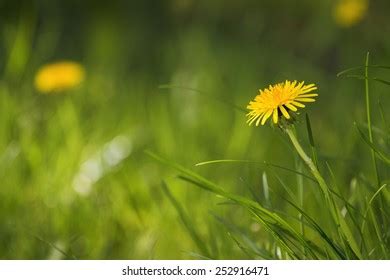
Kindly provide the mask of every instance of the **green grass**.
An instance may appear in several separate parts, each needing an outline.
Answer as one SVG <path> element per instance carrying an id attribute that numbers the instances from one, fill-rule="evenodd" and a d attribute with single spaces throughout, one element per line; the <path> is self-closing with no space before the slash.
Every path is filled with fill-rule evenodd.
<path id="1" fill-rule="evenodd" d="M 387 22 L 388 1 L 370 1 L 370 11 L 364 22 L 349 29 L 340 28 L 332 22 L 330 1 L 304 1 L 299 5 L 285 1 L 214 2 L 206 1 L 188 1 L 188 6 L 180 6 L 178 1 L 142 1 L 138 3 L 117 0 L 111 6 L 75 1 L 55 1 L 51 4 L 4 2 L 0 6 L 0 259 L 314 259 L 389 259 L 390 154 L 389 91 L 389 40 L 377 26 Z M 302 161 L 285 133 L 270 126 L 250 127 L 246 124 L 245 107 L 259 89 L 286 79 L 304 80 L 318 84 L 318 100 L 302 112 L 295 125 L 297 140 L 318 171 L 316 176 Z M 33 87 L 34 75 L 42 64 L 61 59 L 71 59 L 81 62 L 86 69 L 86 79 L 81 86 L 57 95 L 41 95 Z M 361 65 L 362 58 L 368 48 L 371 52 L 370 60 Z M 321 188 L 318 183 L 319 174 L 326 184 Z"/>

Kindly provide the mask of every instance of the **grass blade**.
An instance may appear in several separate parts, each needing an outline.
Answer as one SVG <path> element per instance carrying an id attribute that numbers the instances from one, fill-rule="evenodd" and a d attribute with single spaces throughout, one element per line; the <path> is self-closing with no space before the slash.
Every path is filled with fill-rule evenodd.
<path id="1" fill-rule="evenodd" d="M 65 251 L 58 246 L 53 243 L 39 237 L 39 236 L 32 234 L 30 235 L 32 236 L 39 241 L 44 243 L 46 244 L 56 251 L 57 251 L 67 258 L 68 259 L 70 259 L 77 260 L 77 259 L 75 255 L 66 253 Z"/>
<path id="2" fill-rule="evenodd" d="M 196 230 L 190 218 L 185 212 L 183 208 L 170 191 L 166 183 L 164 181 L 162 184 L 162 188 L 165 194 L 168 198 L 171 203 L 174 207 L 179 215 L 180 219 L 189 233 L 194 242 L 202 253 L 204 255 L 208 258 L 213 258 L 211 255 L 204 242 Z"/>
<path id="3" fill-rule="evenodd" d="M 366 107 L 367 119 L 369 135 L 369 139 L 372 144 L 373 142 L 373 137 L 371 120 L 370 105 L 369 83 L 368 78 L 368 73 L 369 59 L 370 55 L 368 51 L 367 53 L 365 63 L 365 72 L 364 76 L 365 80 L 365 87 Z M 376 177 L 377 179 L 377 185 L 379 188 L 380 184 L 380 180 L 378 170 L 378 168 L 375 156 L 375 152 L 371 149 L 371 155 Z M 390 86 L 390 81 L 389 84 Z"/>
<path id="4" fill-rule="evenodd" d="M 361 136 L 364 141 L 378 157 L 380 159 L 387 164 L 389 164 L 390 166 L 390 157 L 387 156 L 382 153 L 377 146 L 370 141 L 365 134 L 361 131 L 359 127 L 355 124 L 356 127 L 358 131 L 360 136 Z"/>
<path id="5" fill-rule="evenodd" d="M 361 243 L 360 249 L 361 248 L 367 249 L 365 241 L 361 227 L 359 227 L 358 223 L 355 218 L 351 211 L 351 209 L 355 210 L 355 211 L 359 216 L 363 217 L 364 216 L 343 197 L 344 196 L 339 195 L 339 198 L 343 201 L 345 209 L 346 209 L 352 222 L 358 232 L 359 232 Z M 340 188 L 336 182 L 336 178 L 332 169 L 330 165 L 326 162 L 327 167 L 335 186 L 341 194 L 341 192 Z"/>
<path id="6" fill-rule="evenodd" d="M 350 78 L 355 78 L 361 80 L 367 80 L 365 81 L 371 80 L 379 82 L 386 85 L 390 85 L 390 81 L 389 81 L 379 78 L 376 77 L 370 78 L 367 77 L 362 75 L 346 75 L 343 77 Z"/>
<path id="7" fill-rule="evenodd" d="M 293 207 L 300 213 L 304 216 L 306 220 L 310 225 L 310 226 L 316 230 L 321 237 L 331 248 L 336 255 L 341 259 L 347 259 L 347 257 L 343 252 L 339 245 L 336 244 L 312 218 L 304 211 L 294 203 L 289 200 L 282 198 L 284 200 Z"/>
<path id="8" fill-rule="evenodd" d="M 231 159 L 216 159 L 218 160 L 213 160 L 196 163 L 195 166 L 201 166 L 210 164 L 221 163 L 251 163 L 260 164 L 264 164 L 264 162 L 255 161 L 249 160 Z"/>
<path id="9" fill-rule="evenodd" d="M 365 227 L 366 222 L 368 213 L 370 209 L 373 202 L 378 195 L 384 190 L 386 186 L 388 186 L 387 184 L 383 184 L 373 195 L 369 201 L 367 207 L 366 211 L 365 211 L 361 228 L 362 233 L 363 232 Z"/>
<path id="10" fill-rule="evenodd" d="M 318 168 L 318 158 L 317 151 L 315 145 L 314 138 L 312 132 L 310 120 L 309 116 L 306 112 L 306 125 L 309 141 L 311 148 L 312 158 L 317 168 Z"/>
<path id="11" fill-rule="evenodd" d="M 345 74 L 356 70 L 365 69 L 366 67 L 371 68 L 377 68 L 386 69 L 390 69 L 390 66 L 380 65 L 365 65 L 367 66 L 362 66 L 352 67 L 344 70 L 336 74 L 338 75 L 335 76 L 339 77 Z"/>
<path id="12" fill-rule="evenodd" d="M 290 255 L 296 258 L 300 258 L 296 254 L 285 242 L 280 233 L 273 230 L 272 225 L 276 226 L 280 229 L 282 228 L 284 232 L 287 232 L 307 248 L 311 258 L 317 258 L 307 242 L 292 226 L 278 215 L 266 209 L 256 202 L 241 196 L 233 194 L 224 190 L 212 182 L 196 173 L 183 167 L 180 165 L 166 159 L 149 151 L 145 152 L 151 157 L 160 162 L 175 169 L 184 174 L 184 176 L 180 176 L 178 177 L 197 186 L 236 203 L 249 210 L 273 235 L 279 243 Z"/>
<path id="13" fill-rule="evenodd" d="M 294 173 L 306 178 L 314 182 L 316 182 L 317 181 L 313 178 L 305 174 L 295 170 L 289 168 L 264 161 L 263 162 L 257 161 L 248 160 L 230 159 L 216 159 L 218 160 L 213 160 L 202 162 L 195 164 L 195 166 L 201 166 L 210 164 L 223 163 L 250 163 L 257 164 L 274 167 L 280 169 Z"/>
<path id="14" fill-rule="evenodd" d="M 232 223 L 231 223 L 220 217 L 215 214 L 212 213 L 212 216 L 229 231 L 229 235 L 243 252 L 251 257 L 257 256 L 262 258 L 265 259 L 274 259 L 272 258 L 274 257 L 264 250 L 262 250 L 257 246 L 255 242 L 248 237 L 241 229 Z M 246 246 L 243 245 L 233 234 L 234 234 L 238 235 L 245 244 Z"/>

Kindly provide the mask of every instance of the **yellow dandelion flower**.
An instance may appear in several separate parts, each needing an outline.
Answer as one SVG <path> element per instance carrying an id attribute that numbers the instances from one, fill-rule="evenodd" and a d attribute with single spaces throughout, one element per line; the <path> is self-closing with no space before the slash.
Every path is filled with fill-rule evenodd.
<path id="1" fill-rule="evenodd" d="M 304 85 L 304 82 L 290 81 L 287 80 L 283 83 L 279 83 L 275 85 L 271 85 L 267 88 L 258 92 L 260 92 L 251 103 L 246 107 L 251 111 L 247 114 L 248 118 L 247 122 L 251 125 L 254 121 L 257 127 L 259 124 L 264 125 L 267 120 L 272 116 L 273 122 L 277 125 L 279 118 L 283 117 L 286 119 L 290 119 L 291 111 L 295 112 L 299 108 L 303 108 L 306 106 L 301 102 L 313 102 L 316 100 L 313 98 L 319 95 L 311 92 L 317 89 L 315 84 Z"/>
<path id="2" fill-rule="evenodd" d="M 339 0 L 335 7 L 333 12 L 334 18 L 337 24 L 343 27 L 350 27 L 356 24 L 361 21 L 364 17 L 367 11 L 368 7 L 368 0 Z"/>
<path id="3" fill-rule="evenodd" d="M 35 86 L 37 90 L 43 93 L 50 93 L 57 92 L 72 88 L 78 85 L 83 81 L 85 74 L 84 68 L 78 63 L 70 61 L 61 61 L 54 63 L 45 65 L 41 67 L 38 71 L 35 76 Z"/>

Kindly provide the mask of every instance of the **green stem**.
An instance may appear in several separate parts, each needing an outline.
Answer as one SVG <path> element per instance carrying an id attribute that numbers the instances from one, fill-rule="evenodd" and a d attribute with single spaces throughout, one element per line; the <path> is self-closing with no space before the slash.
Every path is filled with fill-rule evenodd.
<path id="1" fill-rule="evenodd" d="M 367 122 L 368 126 L 369 138 L 370 142 L 373 143 L 373 137 L 371 120 L 370 105 L 369 84 L 368 76 L 369 58 L 369 53 L 368 51 L 366 55 L 365 66 L 365 94 L 366 104 Z M 372 160 L 374 167 L 377 184 L 378 188 L 380 185 L 380 181 L 377 164 L 375 156 L 375 153 L 373 149 L 371 149 L 371 154 Z"/>
<path id="2" fill-rule="evenodd" d="M 329 189 L 325 181 L 319 172 L 317 168 L 310 157 L 307 155 L 298 141 L 292 129 L 290 128 L 285 128 L 285 131 L 289 137 L 294 147 L 298 153 L 301 158 L 309 168 L 311 172 L 317 181 L 320 186 L 320 187 L 324 194 L 327 201 L 330 201 L 330 198 Z"/>
<path id="3" fill-rule="evenodd" d="M 282 127 L 289 137 L 294 147 L 298 153 L 301 158 L 308 167 L 318 183 L 324 195 L 328 208 L 330 209 L 331 215 L 337 227 L 337 231 L 341 240 L 347 248 L 351 248 L 357 258 L 361 258 L 361 256 L 356 241 L 355 241 L 351 232 L 343 217 L 340 217 L 337 208 L 336 204 L 331 195 L 331 192 L 329 187 L 326 183 L 324 179 L 310 157 L 306 154 L 299 142 L 292 128 L 290 127 Z M 350 258 L 355 256 L 349 254 L 348 249 L 346 251 Z"/>

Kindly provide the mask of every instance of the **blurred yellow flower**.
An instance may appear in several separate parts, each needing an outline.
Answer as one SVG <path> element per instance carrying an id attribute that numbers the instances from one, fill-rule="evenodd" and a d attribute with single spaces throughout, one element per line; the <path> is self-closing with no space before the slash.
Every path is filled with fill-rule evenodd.
<path id="1" fill-rule="evenodd" d="M 335 21 L 339 25 L 343 27 L 350 27 L 356 24 L 361 21 L 364 17 L 367 11 L 368 7 L 368 0 L 338 0 L 337 4 L 335 5 L 333 13 Z"/>
<path id="2" fill-rule="evenodd" d="M 72 88 L 80 84 L 84 80 L 85 72 L 83 66 L 76 62 L 70 61 L 61 61 L 42 66 L 38 71 L 35 76 L 35 86 L 37 90 L 43 93 L 52 93 L 61 91 Z"/>
<path id="3" fill-rule="evenodd" d="M 313 97 L 319 96 L 315 93 L 308 93 L 317 89 L 315 84 L 304 85 L 303 81 L 298 84 L 296 80 L 292 82 L 287 80 L 283 83 L 279 83 L 275 85 L 271 85 L 267 88 L 258 92 L 260 92 L 251 103 L 246 107 L 251 111 L 247 114 L 248 118 L 247 122 L 251 125 L 254 121 L 257 127 L 259 124 L 264 125 L 267 120 L 272 115 L 273 123 L 278 124 L 279 117 L 283 117 L 289 120 L 291 117 L 289 112 L 298 110 L 297 107 L 302 108 L 306 106 L 300 102 L 312 102 L 316 101 Z"/>

